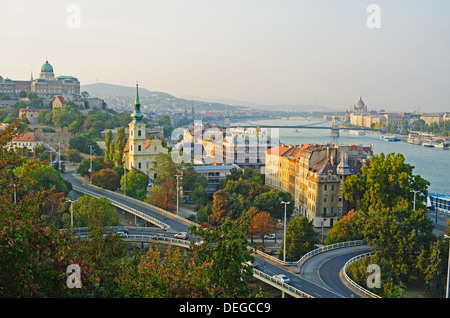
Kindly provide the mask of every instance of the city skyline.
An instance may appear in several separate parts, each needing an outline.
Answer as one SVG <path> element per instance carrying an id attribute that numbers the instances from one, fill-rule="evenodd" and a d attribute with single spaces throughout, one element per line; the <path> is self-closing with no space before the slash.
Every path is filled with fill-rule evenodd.
<path id="1" fill-rule="evenodd" d="M 75 75 L 83 85 L 99 82 L 131 86 L 138 80 L 141 87 L 154 91 L 162 91 L 178 97 L 190 95 L 208 99 L 227 99 L 265 105 L 287 104 L 292 105 L 316 104 L 338 109 L 345 110 L 362 96 L 369 109 L 392 111 L 414 111 L 418 105 L 426 112 L 449 111 L 449 93 L 446 88 L 450 75 L 450 41 L 448 35 L 450 23 L 446 18 L 450 3 L 443 1 L 376 2 L 380 9 L 380 28 L 369 28 L 367 22 L 373 14 L 367 10 L 370 3 L 348 0 L 337 3 L 329 0 L 313 1 L 234 1 L 220 2 L 171 0 L 128 3 L 116 1 L 78 1 L 72 4 L 48 0 L 45 5 L 29 1 L 16 2 L 8 1 L 1 5 L 5 14 L 0 23 L 1 38 L 8 48 L 2 52 L 4 63 L 0 71 L 1 77 L 28 80 L 32 71 L 36 78 L 40 68 L 46 57 L 55 68 L 55 75 Z"/>

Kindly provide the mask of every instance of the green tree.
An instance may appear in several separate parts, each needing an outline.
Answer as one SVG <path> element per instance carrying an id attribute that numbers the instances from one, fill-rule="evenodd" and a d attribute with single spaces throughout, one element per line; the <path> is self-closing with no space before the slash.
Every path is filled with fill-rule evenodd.
<path id="1" fill-rule="evenodd" d="M 289 222 L 286 229 L 286 261 L 297 261 L 304 255 L 316 248 L 316 244 L 320 243 L 318 238 L 317 233 L 314 229 L 312 221 L 308 221 L 307 217 L 299 217 L 301 218 L 296 218 Z M 279 253 L 279 258 L 283 260 L 284 242 L 284 238 Z"/>
<path id="2" fill-rule="evenodd" d="M 114 152 L 112 141 L 113 139 L 113 135 L 111 130 L 108 130 L 107 134 L 106 132 L 105 143 L 105 160 L 112 162 L 113 162 Z"/>
<path id="3" fill-rule="evenodd" d="M 211 285 L 209 288 L 213 295 L 220 298 L 229 297 L 248 297 L 252 294 L 247 282 L 252 276 L 252 267 L 244 265 L 246 262 L 254 260 L 247 248 L 248 243 L 246 233 L 238 223 L 226 219 L 219 227 L 213 228 L 204 226 L 196 227 L 195 226 L 188 228 L 192 235 L 197 235 L 201 237 L 205 244 L 197 245 L 195 258 L 198 260 L 199 264 L 210 263 L 211 265 L 205 273 L 208 277 Z"/>
<path id="4" fill-rule="evenodd" d="M 126 172 L 126 182 L 125 195 L 138 199 L 142 201 L 146 198 L 148 181 L 148 177 L 144 174 L 136 171 Z M 124 176 L 122 176 L 120 183 L 124 187 Z"/>
<path id="5" fill-rule="evenodd" d="M 384 208 L 403 208 L 407 207 L 412 208 L 414 196 L 412 190 L 418 191 L 416 198 L 416 205 L 417 209 L 425 207 L 423 202 L 427 196 L 428 187 L 430 183 L 418 175 L 413 175 L 413 166 L 406 163 L 403 155 L 391 153 L 386 156 L 382 153 L 379 155 L 372 156 L 370 165 L 362 167 L 362 176 L 352 175 L 343 183 L 343 190 L 344 198 L 349 201 L 356 202 L 359 209 L 367 212 L 370 207 L 378 210 Z"/>
<path id="6" fill-rule="evenodd" d="M 99 221 L 103 226 L 117 226 L 121 224 L 120 218 L 115 208 L 107 198 L 103 197 L 98 198 L 90 197 L 85 195 L 77 199 L 77 201 L 73 203 L 73 211 L 74 227 L 95 227 L 95 222 Z M 65 227 L 70 227 L 70 223 L 65 225 L 64 223 Z M 104 233 L 103 230 L 102 237 Z"/>
<path id="7" fill-rule="evenodd" d="M 194 191 L 196 189 L 201 186 L 201 187 L 205 188 L 207 186 L 207 182 L 206 177 L 196 172 L 196 171 L 192 166 L 188 166 L 183 172 L 183 174 L 181 182 L 183 189 L 183 191 L 190 192 Z"/>
<path id="8" fill-rule="evenodd" d="M 43 162 L 36 161 L 38 162 L 27 162 L 20 166 L 16 167 L 13 171 L 15 176 L 20 180 L 30 180 L 22 190 L 25 191 L 33 191 L 36 193 L 43 190 L 51 190 L 53 187 L 55 192 L 63 192 L 67 195 L 69 191 L 66 184 L 60 174 L 51 166 Z M 21 193 L 19 191 L 19 196 Z"/>
<path id="9" fill-rule="evenodd" d="M 77 172 L 83 177 L 87 176 L 91 176 L 90 170 L 91 162 L 91 158 L 89 157 L 85 157 L 87 158 L 83 158 L 78 168 L 77 167 Z M 93 155 L 92 160 L 92 174 L 105 168 L 104 162 L 103 164 L 98 156 L 94 156 Z"/>
<path id="10" fill-rule="evenodd" d="M 64 107 L 58 108 L 52 110 L 53 115 L 52 116 L 52 120 L 55 126 L 60 127 L 63 131 L 64 127 L 68 126 L 75 120 L 76 116 L 76 115 L 72 108 L 68 106 Z"/>
<path id="11" fill-rule="evenodd" d="M 123 161 L 124 153 L 123 151 L 127 142 L 127 138 L 125 134 L 125 130 L 124 127 L 121 127 L 117 130 L 116 137 L 114 144 L 114 162 L 115 162 L 117 166 L 123 166 Z"/>
<path id="12" fill-rule="evenodd" d="M 76 163 L 80 163 L 81 162 L 83 158 L 78 150 L 74 149 L 68 149 L 65 154 L 66 154 L 67 159 L 72 162 Z"/>
<path id="13" fill-rule="evenodd" d="M 198 186 L 190 195 L 190 199 L 194 202 L 199 206 L 203 206 L 207 205 L 208 201 L 208 199 L 206 191 L 204 187 L 202 186 Z"/>
<path id="14" fill-rule="evenodd" d="M 274 219 L 284 219 L 284 205 L 281 204 L 282 201 L 289 202 L 293 199 L 290 193 L 277 189 L 273 189 L 268 192 L 264 192 L 256 197 L 252 205 L 256 207 L 259 211 L 265 211 L 269 212 Z M 294 204 L 290 204 L 286 206 L 286 217 L 288 218 L 292 215 L 293 209 Z"/>

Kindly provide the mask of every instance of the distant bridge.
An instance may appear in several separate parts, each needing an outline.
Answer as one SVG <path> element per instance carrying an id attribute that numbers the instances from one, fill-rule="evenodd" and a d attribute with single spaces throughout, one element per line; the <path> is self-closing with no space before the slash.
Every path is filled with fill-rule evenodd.
<path id="1" fill-rule="evenodd" d="M 236 128 L 240 127 L 247 128 L 268 128 L 272 129 L 273 128 L 296 129 L 331 129 L 331 135 L 335 136 L 339 136 L 339 130 L 353 130 L 376 131 L 381 131 L 381 129 L 377 129 L 359 126 L 357 126 L 347 123 L 348 127 L 344 127 L 338 126 L 334 120 L 332 121 L 330 126 L 318 126 L 318 125 L 331 121 L 327 120 L 327 121 L 304 125 L 262 125 L 254 123 L 230 124 L 229 128 Z"/>

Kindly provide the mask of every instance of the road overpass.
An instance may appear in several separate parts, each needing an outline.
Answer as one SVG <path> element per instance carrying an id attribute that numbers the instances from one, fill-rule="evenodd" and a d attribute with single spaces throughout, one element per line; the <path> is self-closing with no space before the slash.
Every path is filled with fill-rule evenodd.
<path id="1" fill-rule="evenodd" d="M 297 273 L 292 271 L 290 266 L 276 262 L 259 253 L 255 255 L 255 259 L 261 266 L 261 270 L 254 270 L 255 277 L 264 281 L 292 296 L 296 297 L 319 298 L 358 298 L 363 297 L 342 278 L 342 269 L 347 261 L 354 257 L 369 252 L 368 246 L 357 245 L 336 248 L 328 251 L 322 251 L 305 261 L 301 267 L 301 271 Z M 169 229 L 174 232 L 188 231 L 189 227 L 195 223 L 153 206 L 115 192 L 101 189 L 83 183 L 83 179 L 71 173 L 66 173 L 62 176 L 73 185 L 74 190 L 95 197 L 106 197 L 116 206 L 147 220 L 162 228 Z M 289 286 L 285 286 L 281 283 L 272 280 L 272 276 L 283 273 L 291 279 Z M 135 236 L 129 240 L 139 240 Z"/>

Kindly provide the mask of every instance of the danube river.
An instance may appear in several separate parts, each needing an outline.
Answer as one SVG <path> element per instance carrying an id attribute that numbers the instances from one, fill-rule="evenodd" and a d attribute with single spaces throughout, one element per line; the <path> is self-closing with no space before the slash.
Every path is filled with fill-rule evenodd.
<path id="1" fill-rule="evenodd" d="M 370 138 L 366 136 L 353 136 L 346 130 L 341 130 L 338 138 L 330 136 L 330 129 L 299 129 L 296 131 L 290 128 L 280 128 L 279 133 L 280 143 L 287 144 L 298 144 L 315 143 L 324 144 L 332 142 L 347 144 L 359 144 L 367 146 L 372 145 L 374 154 L 402 153 L 406 161 L 414 167 L 413 174 L 420 175 L 430 182 L 429 193 L 438 193 L 450 195 L 450 150 L 445 150 L 414 145 L 402 141 L 396 142 L 391 142 Z M 258 120 L 258 125 L 281 125 L 285 126 L 306 125 L 318 123 L 318 126 L 331 126 L 330 122 L 319 124 L 324 120 L 307 120 L 303 117 L 297 118 L 292 117 L 288 119 L 262 120 Z"/>

